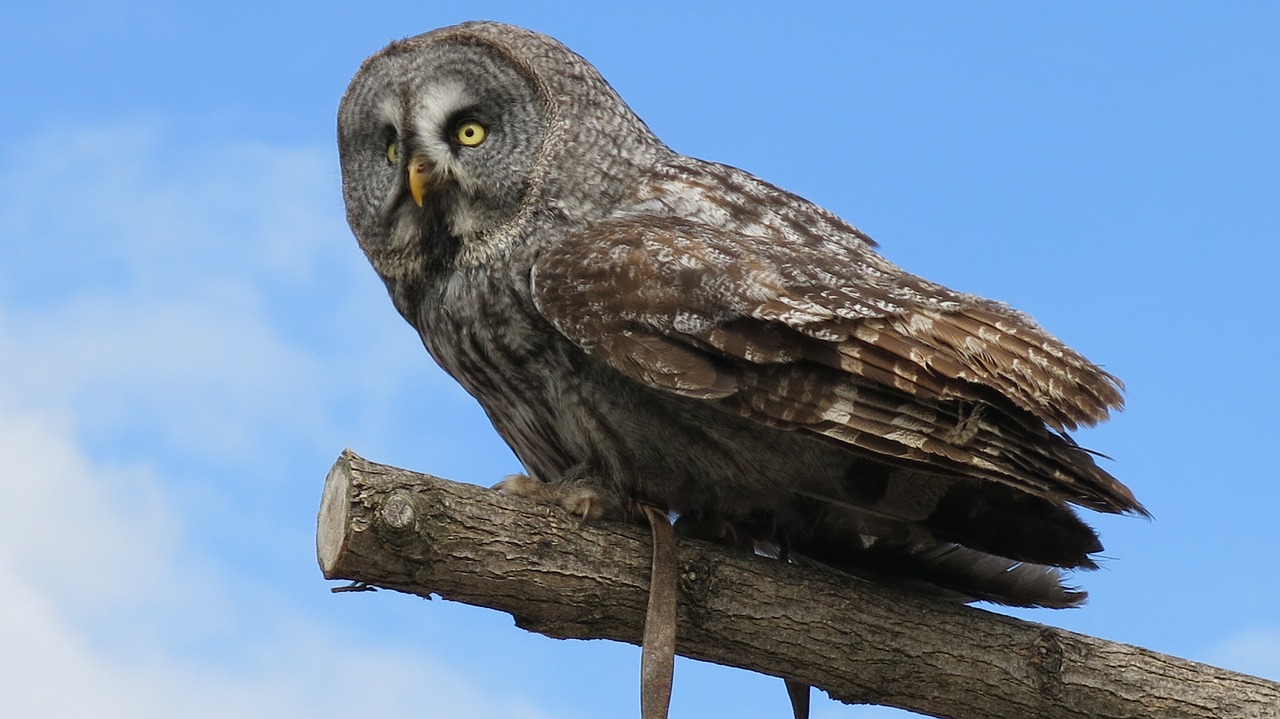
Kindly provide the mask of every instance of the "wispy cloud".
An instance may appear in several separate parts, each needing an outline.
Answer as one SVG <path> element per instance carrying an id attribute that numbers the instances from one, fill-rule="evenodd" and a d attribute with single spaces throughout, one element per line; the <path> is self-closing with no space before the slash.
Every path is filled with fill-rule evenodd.
<path id="1" fill-rule="evenodd" d="M 0 177 L 0 325 L 8 344 L 0 346 L 0 368 L 17 401 L 73 407 L 82 430 L 108 441 L 134 441 L 141 433 L 155 446 L 218 458 L 259 456 L 285 434 L 326 439 L 324 423 L 357 395 L 375 406 L 391 402 L 423 375 L 429 363 L 406 326 L 396 317 L 345 227 L 334 153 L 327 148 L 276 148 L 247 142 L 205 147 L 184 142 L 178 133 L 144 123 L 103 128 L 56 130 L 8 149 Z"/>
<path id="2" fill-rule="evenodd" d="M 345 716 L 362 713 L 542 717 L 519 699 L 482 689 L 428 654 L 360 640 L 306 610 L 312 592 L 262 579 L 312 559 L 299 553 L 283 559 L 269 551 L 281 536 L 305 545 L 314 513 L 310 485 L 291 488 L 288 505 L 306 504 L 282 518 L 268 482 L 287 482 L 296 475 L 273 472 L 322 446 L 335 455 L 359 423 L 343 403 L 376 409 L 425 377 L 426 358 L 391 310 L 344 228 L 335 166 L 327 148 L 276 148 L 248 143 L 195 147 L 161 127 L 144 124 L 93 129 L 64 128 L 13 147 L 0 160 L 0 454 L 8 459 L 0 483 L 8 508 L 0 529 L 0 573 L 7 581 L 0 605 L 0 716 Z M 335 685 L 403 688 L 341 694 Z M 266 588 L 269 598 L 245 594 L 245 585 Z"/>
<path id="3" fill-rule="evenodd" d="M 197 455 L 211 451 L 239 456 L 263 451 L 257 442 L 263 428 L 287 421 L 293 426 L 317 415 L 318 360 L 281 339 L 254 305 L 254 299 L 241 293 L 224 292 L 155 301 L 108 294 L 73 298 L 51 308 L 9 310 L 0 320 L 7 342 L 0 344 L 0 362 L 15 390 L 26 403 L 74 407 L 79 425 L 88 432 L 118 436 L 144 431 L 151 442 Z"/>
<path id="4" fill-rule="evenodd" d="M 179 291 L 195 282 L 198 286 L 233 279 L 277 286 L 317 280 L 319 265 L 351 250 L 338 189 L 336 160 L 326 148 L 278 148 L 254 143 L 198 144 L 178 132 L 150 122 L 94 128 L 60 128 L 10 147 L 5 159 L 8 171 L 1 177 L 0 227 L 15 241 L 5 251 L 11 289 L 18 287 L 38 294 L 48 280 L 58 277 L 84 287 L 132 288 L 136 291 Z M 324 266 L 325 276 L 332 279 L 333 266 Z"/>
<path id="5" fill-rule="evenodd" d="M 236 634 L 226 639 L 236 666 L 178 655 L 169 644 L 169 637 L 201 631 L 200 622 L 218 623 L 213 605 L 237 601 L 224 580 L 187 569 L 194 557 L 180 549 L 181 520 L 145 469 L 100 467 L 84 455 L 58 421 L 0 406 L 0 452 L 8 459 L 0 485 L 12 510 L 0 526 L 0 573 L 7 586 L 0 599 L 0 712 L 6 716 L 87 717 L 268 717 L 291 716 L 344 717 L 360 714 L 537 718 L 543 715 L 517 700 L 494 695 L 424 655 L 369 647 L 336 629 L 281 615 L 272 631 Z M 124 643 L 101 627 L 126 622 L 132 636 Z"/>

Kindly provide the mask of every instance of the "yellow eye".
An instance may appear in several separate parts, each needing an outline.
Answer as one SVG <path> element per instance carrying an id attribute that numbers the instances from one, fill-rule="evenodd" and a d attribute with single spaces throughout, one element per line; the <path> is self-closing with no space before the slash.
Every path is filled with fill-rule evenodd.
<path id="1" fill-rule="evenodd" d="M 398 144 L 395 140 L 389 143 L 386 152 L 387 160 L 390 165 L 398 165 Z"/>
<path id="2" fill-rule="evenodd" d="M 458 125 L 455 135 L 457 142 L 466 147 L 474 147 L 480 145 L 486 138 L 487 134 L 487 130 L 485 126 L 479 122 L 474 120 L 467 120 Z"/>

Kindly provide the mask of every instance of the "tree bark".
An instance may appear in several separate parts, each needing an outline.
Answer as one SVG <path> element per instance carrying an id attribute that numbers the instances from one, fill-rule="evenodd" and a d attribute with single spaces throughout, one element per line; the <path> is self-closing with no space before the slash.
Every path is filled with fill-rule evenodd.
<path id="1" fill-rule="evenodd" d="M 838 575 L 735 552 L 702 542 L 680 539 L 678 652 L 688 657 L 744 668 L 816 686 L 842 702 L 881 704 L 950 719 L 1183 717 L 1273 719 L 1280 717 L 1280 684 L 1238 673 L 968 607 L 940 602 Z M 348 450 L 343 453 L 326 478 L 317 536 L 318 557 L 326 579 L 345 579 L 423 596 L 432 595 L 511 613 L 519 627 L 555 638 L 601 638 L 640 643 L 649 581 L 650 539 L 643 527 L 609 522 L 584 523 L 562 511 L 492 491 L 366 461 Z"/>

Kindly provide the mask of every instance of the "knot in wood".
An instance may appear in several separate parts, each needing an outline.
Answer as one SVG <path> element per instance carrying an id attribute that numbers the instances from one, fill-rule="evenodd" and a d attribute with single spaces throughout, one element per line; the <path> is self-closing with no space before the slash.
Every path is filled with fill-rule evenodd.
<path id="1" fill-rule="evenodd" d="M 708 612 L 708 600 L 715 588 L 715 567 L 708 559 L 701 558 L 680 563 L 678 587 L 682 599 L 681 606 L 690 622 L 699 626 L 703 624 Z"/>
<path id="2" fill-rule="evenodd" d="M 416 518 L 416 514 L 411 497 L 402 492 L 397 492 L 388 498 L 382 508 L 382 517 L 387 526 L 394 529 L 403 530 L 413 528 Z"/>

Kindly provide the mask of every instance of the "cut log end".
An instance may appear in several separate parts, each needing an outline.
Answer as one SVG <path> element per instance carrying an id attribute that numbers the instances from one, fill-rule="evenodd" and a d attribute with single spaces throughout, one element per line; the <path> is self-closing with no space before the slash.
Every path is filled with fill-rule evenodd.
<path id="1" fill-rule="evenodd" d="M 330 470 L 325 481 L 317 522 L 317 557 L 321 570 L 326 578 L 333 580 L 335 571 L 345 553 L 350 505 L 349 490 L 351 484 L 350 473 L 350 460 L 353 455 L 349 450 L 345 450 Z"/>

